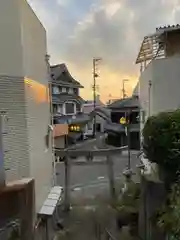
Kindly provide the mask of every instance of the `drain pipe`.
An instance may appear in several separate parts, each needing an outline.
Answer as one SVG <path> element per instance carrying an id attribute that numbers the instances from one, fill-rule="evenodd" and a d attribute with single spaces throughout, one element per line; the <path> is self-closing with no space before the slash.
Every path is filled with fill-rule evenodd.
<path id="1" fill-rule="evenodd" d="M 5 185 L 5 173 L 4 158 L 3 140 L 3 136 L 7 134 L 4 129 L 5 119 L 6 119 L 6 115 L 1 113 L 0 118 L 0 188 L 3 188 Z"/>

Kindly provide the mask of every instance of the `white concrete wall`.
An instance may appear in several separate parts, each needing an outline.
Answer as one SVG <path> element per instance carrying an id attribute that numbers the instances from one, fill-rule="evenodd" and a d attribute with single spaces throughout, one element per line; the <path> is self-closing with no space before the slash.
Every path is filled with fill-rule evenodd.
<path id="1" fill-rule="evenodd" d="M 22 76 L 22 57 L 21 38 L 20 17 L 19 13 L 18 2 L 17 0 L 1 0 L 0 3 L 0 75 L 17 76 Z"/>
<path id="2" fill-rule="evenodd" d="M 180 97 L 179 93 L 180 83 L 180 57 L 172 57 L 168 58 L 155 60 L 150 63 L 146 69 L 142 74 L 139 80 L 140 84 L 140 94 L 139 94 L 141 106 L 148 114 L 149 110 L 149 99 L 150 101 L 150 115 L 156 114 L 162 111 L 166 111 L 176 109 L 180 107 Z M 149 79 L 152 83 L 150 90 L 150 97 L 149 94 Z"/>
<path id="3" fill-rule="evenodd" d="M 45 57 L 47 53 L 46 38 L 46 32 L 44 28 L 30 7 L 25 0 L 19 0 L 21 13 L 21 22 L 23 54 L 23 70 L 25 78 L 25 89 L 27 112 L 27 121 L 28 135 L 30 155 L 30 176 L 35 178 L 36 196 L 36 209 L 38 210 L 42 205 L 50 190 L 52 182 L 52 148 L 51 143 L 47 152 L 46 150 L 45 137 L 48 132 L 48 126 L 50 123 L 50 108 L 48 96 L 48 81 L 47 66 L 45 61 Z"/>
<path id="4" fill-rule="evenodd" d="M 0 3 L 0 111 L 5 111 L 8 119 L 6 126 L 7 133 L 3 137 L 3 146 L 5 153 L 4 153 L 6 173 L 6 182 L 11 181 L 19 179 L 23 177 L 29 177 L 29 153 L 27 135 L 26 112 L 26 108 L 24 88 L 23 67 L 23 52 L 21 42 L 21 32 L 20 17 L 19 0 L 1 0 Z"/>
<path id="5" fill-rule="evenodd" d="M 153 105 L 152 114 L 155 114 L 161 111 L 176 110 L 174 109 L 180 108 L 180 56 L 173 56 L 175 57 L 171 57 L 164 59 L 155 61 L 153 64 L 153 78 L 152 87 Z"/>
<path id="6" fill-rule="evenodd" d="M 146 112 L 146 120 L 149 115 L 154 115 L 160 112 L 165 111 L 174 110 L 180 107 L 180 68 L 180 56 L 174 56 L 167 58 L 163 59 L 153 60 L 142 73 L 139 80 L 140 87 L 139 90 L 139 97 L 142 110 Z M 152 85 L 149 92 L 149 81 L 151 81 Z M 143 128 L 144 124 L 141 122 L 141 129 Z M 150 105 L 150 111 L 148 110 Z"/>
<path id="7" fill-rule="evenodd" d="M 149 81 L 152 81 L 153 79 L 153 67 L 151 62 L 146 69 L 141 75 L 139 81 L 140 89 L 139 87 L 140 92 L 139 93 L 139 98 L 142 110 L 145 111 L 146 118 L 150 114 L 148 113 L 152 111 L 150 110 L 149 112 L 149 105 L 152 109 L 152 99 L 151 95 L 149 96 Z M 151 94 L 153 92 L 151 91 L 150 91 Z M 150 105 L 149 103 L 150 100 Z"/>

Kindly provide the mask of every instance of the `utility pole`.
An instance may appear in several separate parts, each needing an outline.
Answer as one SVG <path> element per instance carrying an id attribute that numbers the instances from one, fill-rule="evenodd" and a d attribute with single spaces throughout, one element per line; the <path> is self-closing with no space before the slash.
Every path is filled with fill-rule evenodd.
<path id="1" fill-rule="evenodd" d="M 122 82 L 122 86 L 123 84 L 122 89 L 122 94 L 123 100 L 126 96 L 125 85 L 125 82 L 130 81 L 127 79 L 123 79 Z"/>
<path id="2" fill-rule="evenodd" d="M 100 76 L 97 73 L 97 66 L 98 62 L 102 59 L 100 58 L 93 58 L 93 109 L 94 113 L 93 126 L 93 137 L 97 136 L 96 135 L 96 116 L 95 112 L 96 104 L 96 78 Z"/>

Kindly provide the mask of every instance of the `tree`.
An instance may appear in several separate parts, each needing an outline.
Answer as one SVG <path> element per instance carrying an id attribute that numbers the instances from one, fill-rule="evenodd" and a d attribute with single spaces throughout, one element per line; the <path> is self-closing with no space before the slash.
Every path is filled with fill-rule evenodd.
<path id="1" fill-rule="evenodd" d="M 144 139 L 143 144 L 143 148 L 146 155 L 149 160 L 158 164 L 161 170 L 163 170 L 168 180 L 168 181 L 172 182 L 176 180 L 180 169 L 180 109 L 172 112 L 164 112 L 159 114 L 155 116 L 150 117 L 147 121 L 143 130 L 143 137 Z"/>
<path id="2" fill-rule="evenodd" d="M 158 226 L 165 232 L 167 233 L 168 237 L 168 239 L 173 240 L 179 240 L 180 238 L 180 188 L 179 183 L 180 182 L 173 184 L 170 195 L 168 197 L 168 201 L 166 201 L 166 203 L 159 212 L 158 222 Z"/>

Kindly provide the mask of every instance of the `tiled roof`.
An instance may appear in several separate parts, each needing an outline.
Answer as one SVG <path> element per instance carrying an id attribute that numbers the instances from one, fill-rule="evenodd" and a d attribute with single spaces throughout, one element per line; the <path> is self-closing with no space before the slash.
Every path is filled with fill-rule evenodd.
<path id="1" fill-rule="evenodd" d="M 67 101 L 75 100 L 82 104 L 84 101 L 81 97 L 73 94 L 62 93 L 60 94 L 57 95 L 57 94 L 52 95 L 52 102 L 55 103 L 62 104 Z"/>
<path id="2" fill-rule="evenodd" d="M 109 105 L 108 104 L 108 108 L 113 109 L 120 109 L 135 107 L 140 107 L 139 101 L 138 97 L 134 96 L 133 97 L 122 99 L 116 101 Z"/>
<path id="3" fill-rule="evenodd" d="M 109 122 L 110 120 L 111 122 L 111 110 L 105 107 L 96 107 L 95 111 L 93 111 L 88 115 L 93 116 L 95 115 L 95 113 Z"/>
<path id="4" fill-rule="evenodd" d="M 51 66 L 51 72 L 52 82 L 58 84 L 62 85 L 63 86 L 72 86 L 80 88 L 83 88 L 83 86 L 77 81 L 72 77 L 67 68 L 65 64 L 59 64 L 57 65 Z"/>

